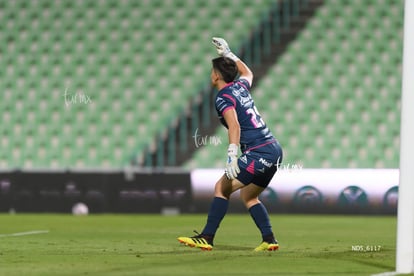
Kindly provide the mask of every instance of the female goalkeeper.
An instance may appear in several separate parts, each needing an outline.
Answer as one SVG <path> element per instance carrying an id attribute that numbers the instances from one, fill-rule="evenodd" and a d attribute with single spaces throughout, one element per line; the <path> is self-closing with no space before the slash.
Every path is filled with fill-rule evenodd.
<path id="1" fill-rule="evenodd" d="M 228 209 L 230 195 L 240 189 L 240 197 L 260 231 L 262 236 L 262 242 L 254 251 L 278 250 L 279 246 L 273 233 L 267 210 L 258 198 L 267 186 L 276 172 L 282 160 L 283 155 L 281 147 L 268 128 L 259 113 L 249 92 L 253 78 L 253 74 L 246 64 L 239 59 L 236 55 L 232 53 L 226 41 L 221 38 L 213 38 L 212 42 L 215 46 L 220 57 L 212 59 L 211 83 L 218 91 L 215 101 L 215 105 L 220 121 L 228 130 L 228 137 L 229 141 L 227 162 L 224 175 L 219 179 L 215 186 L 214 198 L 211 204 L 206 224 L 201 234 L 191 237 L 179 237 L 178 240 L 182 243 L 189 246 L 209 250 L 213 249 L 213 240 L 217 230 Z M 239 147 L 243 153 L 238 157 Z"/>

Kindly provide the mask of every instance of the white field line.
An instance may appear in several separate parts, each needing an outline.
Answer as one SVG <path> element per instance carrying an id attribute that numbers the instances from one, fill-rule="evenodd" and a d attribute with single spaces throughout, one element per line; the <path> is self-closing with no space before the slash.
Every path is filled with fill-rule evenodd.
<path id="1" fill-rule="evenodd" d="M 0 234 L 0 238 L 5 237 L 9 237 L 24 236 L 28 235 L 43 234 L 49 233 L 49 230 L 32 230 L 34 231 L 21 232 L 6 234 Z"/>

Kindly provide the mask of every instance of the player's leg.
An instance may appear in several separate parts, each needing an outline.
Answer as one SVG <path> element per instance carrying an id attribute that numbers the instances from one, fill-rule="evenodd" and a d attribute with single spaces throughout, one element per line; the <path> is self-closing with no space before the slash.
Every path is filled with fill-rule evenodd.
<path id="1" fill-rule="evenodd" d="M 243 183 L 242 183 L 237 179 L 231 180 L 227 178 L 225 174 L 223 174 L 223 175 L 217 182 L 215 186 L 215 192 L 214 196 L 217 197 L 223 198 L 228 200 L 229 199 L 231 194 L 236 191 L 245 186 Z"/>
<path id="2" fill-rule="evenodd" d="M 279 246 L 274 236 L 269 218 L 268 213 L 265 207 L 260 201 L 258 197 L 269 184 L 275 174 L 280 163 L 282 161 L 283 155 L 280 145 L 276 142 L 260 148 L 256 151 L 252 151 L 247 157 L 248 164 L 253 172 L 253 176 L 249 182 L 250 184 L 241 190 L 241 197 L 251 216 L 262 234 L 262 244 L 254 250 L 256 251 L 269 250 L 277 250 Z"/>
<path id="3" fill-rule="evenodd" d="M 274 236 L 268 213 L 265 207 L 261 202 L 258 197 L 265 188 L 259 186 L 252 183 L 243 188 L 240 193 L 241 198 L 249 212 L 259 230 L 260 230 L 262 237 L 262 243 L 254 251 L 265 251 L 263 250 L 271 251 L 276 250 L 280 247 Z"/>
<path id="4" fill-rule="evenodd" d="M 211 244 L 213 244 L 213 240 L 216 232 L 222 220 L 227 212 L 228 208 L 230 195 L 235 191 L 239 189 L 244 186 L 243 184 L 236 179 L 232 180 L 228 179 L 224 174 L 215 185 L 215 195 L 212 202 L 208 213 L 207 222 L 201 234 L 205 236 L 207 240 L 209 240 Z"/>
<path id="5" fill-rule="evenodd" d="M 193 247 L 198 247 L 205 250 L 211 250 L 213 245 L 214 237 L 217 230 L 226 213 L 227 213 L 230 195 L 235 191 L 239 189 L 244 186 L 243 184 L 236 179 L 230 181 L 224 174 L 217 182 L 215 186 L 215 196 L 212 201 L 210 207 L 208 214 L 207 221 L 202 233 L 192 237 L 179 237 L 178 239 L 180 242 Z"/>

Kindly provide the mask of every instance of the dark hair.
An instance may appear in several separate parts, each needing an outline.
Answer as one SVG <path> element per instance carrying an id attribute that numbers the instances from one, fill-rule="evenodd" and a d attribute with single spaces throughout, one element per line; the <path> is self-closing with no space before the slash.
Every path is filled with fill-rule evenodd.
<path id="1" fill-rule="evenodd" d="M 220 57 L 213 59 L 212 62 L 213 69 L 217 70 L 221 75 L 226 83 L 232 82 L 237 76 L 238 75 L 238 71 L 236 63 L 232 59 L 224 57 Z"/>

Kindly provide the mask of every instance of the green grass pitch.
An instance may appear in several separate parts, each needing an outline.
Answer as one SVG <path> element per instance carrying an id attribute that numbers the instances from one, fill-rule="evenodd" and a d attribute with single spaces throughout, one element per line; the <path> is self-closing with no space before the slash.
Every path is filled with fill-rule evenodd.
<path id="1" fill-rule="evenodd" d="M 172 216 L 150 215 L 91 215 L 83 217 L 76 217 L 71 215 L 33 214 L 0 215 L 0 275 L 367 275 L 395 270 L 396 216 L 344 216 L 322 215 L 271 215 L 271 221 L 281 247 L 277 252 L 252 252 L 253 248 L 260 243 L 260 235 L 249 215 L 247 214 L 227 214 L 217 234 L 213 251 L 203 251 L 181 245 L 176 238 L 183 235 L 193 235 L 192 229 L 201 230 L 206 218 L 205 214 Z M 44 230 L 48 233 L 29 233 Z"/>

